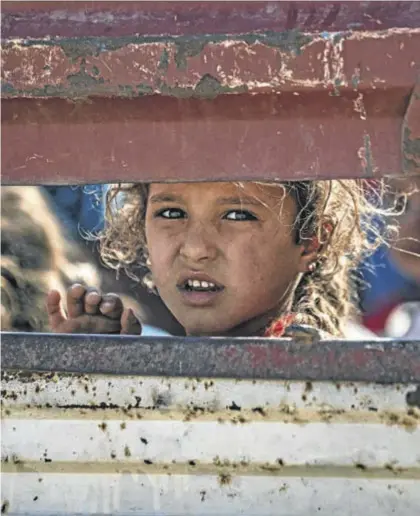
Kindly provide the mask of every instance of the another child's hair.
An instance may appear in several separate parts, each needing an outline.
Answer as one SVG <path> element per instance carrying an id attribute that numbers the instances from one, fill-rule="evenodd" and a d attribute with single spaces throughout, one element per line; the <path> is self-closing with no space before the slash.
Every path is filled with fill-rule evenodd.
<path id="1" fill-rule="evenodd" d="M 397 225 L 390 222 L 383 225 L 383 217 L 398 213 L 393 202 L 386 210 L 383 206 L 383 199 L 387 188 L 382 180 L 328 180 L 287 182 L 280 183 L 296 200 L 298 213 L 295 224 L 296 243 L 316 236 L 321 246 L 315 270 L 304 273 L 294 292 L 290 307 L 296 318 L 297 323 L 310 325 L 334 336 L 343 336 L 343 330 L 348 317 L 356 311 L 357 303 L 355 283 L 358 279 L 357 268 L 363 259 L 371 253 L 381 244 L 390 242 L 397 233 Z M 123 269 L 133 279 L 140 280 L 140 271 L 147 267 L 147 250 L 145 234 L 145 219 L 149 187 L 147 184 L 122 184 L 112 186 L 108 192 L 106 211 L 107 224 L 100 238 L 101 255 L 105 264 L 117 270 Z M 143 274 L 146 285 L 148 276 Z"/>

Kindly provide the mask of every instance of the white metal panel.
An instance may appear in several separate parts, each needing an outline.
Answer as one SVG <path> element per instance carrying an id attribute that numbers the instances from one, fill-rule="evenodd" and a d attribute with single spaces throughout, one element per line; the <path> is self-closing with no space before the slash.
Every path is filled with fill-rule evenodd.
<path id="1" fill-rule="evenodd" d="M 383 516 L 394 514 L 412 516 L 420 513 L 420 410 L 406 406 L 406 396 L 416 385 L 383 385 L 363 383 L 302 382 L 65 375 L 24 375 L 4 374 L 2 385 L 2 503 L 9 514 L 69 515 L 73 514 L 124 515 L 128 514 L 180 516 L 195 515 L 286 515 L 337 514 L 344 516 L 358 516 L 368 508 L 369 514 Z"/>
<path id="2" fill-rule="evenodd" d="M 170 475 L 102 474 L 53 474 L 43 475 L 28 473 L 15 475 L 7 474 L 3 480 L 3 496 L 12 501 L 9 514 L 70 515 L 83 514 L 108 515 L 157 515 L 174 516 L 197 515 L 231 516 L 235 514 L 285 516 L 340 515 L 380 515 L 417 516 L 420 506 L 419 480 L 344 478 L 270 476 L 260 477 L 235 475 L 228 485 L 221 485 L 218 476 L 200 475 Z"/>

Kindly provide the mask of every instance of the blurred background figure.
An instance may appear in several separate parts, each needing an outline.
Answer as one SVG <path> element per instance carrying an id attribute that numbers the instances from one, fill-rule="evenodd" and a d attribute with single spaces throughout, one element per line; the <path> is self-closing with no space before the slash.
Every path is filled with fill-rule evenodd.
<path id="1" fill-rule="evenodd" d="M 69 237 L 78 240 L 81 235 L 92 234 L 96 234 L 103 228 L 104 220 L 104 202 L 107 186 L 105 185 L 87 185 L 85 186 L 73 186 L 43 187 L 46 192 L 51 199 L 53 208 L 63 227 Z"/>
<path id="2" fill-rule="evenodd" d="M 376 335 L 393 338 L 420 338 L 420 177 L 395 179 L 389 181 L 389 186 L 397 198 L 400 192 L 410 192 L 405 210 L 397 219 L 400 226 L 398 241 L 390 248 L 384 246 L 378 249 L 376 253 L 367 260 L 361 271 L 364 280 L 367 284 L 361 291 L 362 324 Z M 383 224 L 390 222 L 384 219 Z"/>
<path id="3" fill-rule="evenodd" d="M 1 192 L 1 330 L 6 331 L 27 331 L 48 332 L 49 328 L 45 305 L 45 296 L 50 289 L 57 289 L 63 294 L 72 283 L 80 282 L 107 292 L 114 292 L 122 296 L 124 303 L 133 308 L 145 325 L 144 334 L 163 334 L 179 332 L 178 324 L 157 296 L 149 293 L 146 288 L 121 275 L 117 281 L 116 272 L 105 268 L 100 261 L 94 239 L 88 239 L 102 229 L 104 220 L 104 199 L 106 185 L 80 187 L 2 187 Z"/>
<path id="4" fill-rule="evenodd" d="M 100 284 L 100 278 L 97 269 L 82 247 L 70 241 L 65 234 L 45 191 L 37 187 L 1 187 L 1 326 L 3 331 L 48 331 L 48 322 L 45 305 L 45 296 L 50 289 L 58 289 L 62 295 L 68 286 L 74 282 L 90 283 L 98 288 Z"/>

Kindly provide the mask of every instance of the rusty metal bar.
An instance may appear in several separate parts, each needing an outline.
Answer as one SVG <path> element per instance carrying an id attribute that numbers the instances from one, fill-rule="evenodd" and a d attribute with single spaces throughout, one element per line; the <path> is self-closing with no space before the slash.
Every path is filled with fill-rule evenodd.
<path id="1" fill-rule="evenodd" d="M 167 338 L 94 335 L 67 335 L 15 333 L 2 333 L 2 369 L 7 370 L 44 371 L 125 375 L 250 378 L 261 379 L 275 379 L 347 381 L 365 381 L 383 383 L 393 383 L 420 382 L 420 342 L 408 341 L 375 341 L 371 342 L 327 341 L 308 343 L 266 339 L 238 338 Z"/>
<path id="2" fill-rule="evenodd" d="M 114 181 L 260 179 L 315 179 L 409 174 L 418 172 L 420 159 L 419 98 L 414 90 L 418 75 L 418 49 L 420 45 L 420 5 L 415 2 L 4 2 L 2 15 L 3 183 L 50 184 L 110 182 Z"/>

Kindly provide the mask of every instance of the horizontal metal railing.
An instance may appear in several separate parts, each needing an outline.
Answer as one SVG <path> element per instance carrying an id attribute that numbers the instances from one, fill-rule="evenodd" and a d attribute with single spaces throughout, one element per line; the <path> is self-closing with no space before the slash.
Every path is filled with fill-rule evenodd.
<path id="1" fill-rule="evenodd" d="M 332 340 L 318 341 L 293 341 L 289 339 L 219 338 L 147 337 L 100 335 L 76 335 L 21 333 L 2 333 L 2 370 L 50 371 L 90 374 L 142 375 L 271 379 L 363 381 L 386 383 L 420 382 L 420 341 L 397 341 L 385 340 L 363 341 Z"/>

